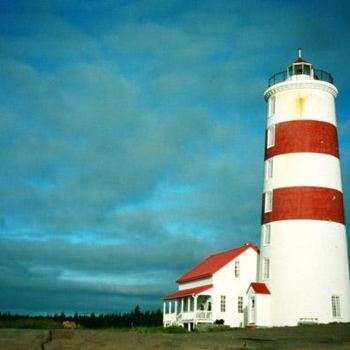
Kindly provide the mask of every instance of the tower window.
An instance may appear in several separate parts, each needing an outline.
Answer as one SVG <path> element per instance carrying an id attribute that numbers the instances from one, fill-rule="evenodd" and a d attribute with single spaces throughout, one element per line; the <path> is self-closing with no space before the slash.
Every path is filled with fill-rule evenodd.
<path id="1" fill-rule="evenodd" d="M 235 278 L 239 278 L 240 276 L 240 263 L 239 261 L 235 261 L 234 270 L 234 274 Z"/>
<path id="2" fill-rule="evenodd" d="M 273 125 L 267 129 L 267 148 L 274 146 L 275 142 L 275 126 Z"/>
<path id="3" fill-rule="evenodd" d="M 264 258 L 263 261 L 263 279 L 268 279 L 270 276 L 270 259 L 268 258 Z"/>
<path id="4" fill-rule="evenodd" d="M 333 295 L 331 298 L 332 312 L 332 316 L 335 317 L 339 317 L 341 316 L 340 309 L 340 300 L 339 296 Z"/>
<path id="5" fill-rule="evenodd" d="M 262 241 L 263 245 L 269 245 L 271 241 L 271 225 L 269 224 L 265 224 L 264 226 L 263 224 L 263 228 Z"/>
<path id="6" fill-rule="evenodd" d="M 225 295 L 221 295 L 220 300 L 220 310 L 221 312 L 225 312 L 226 310 L 226 299 Z"/>
<path id="7" fill-rule="evenodd" d="M 272 178 L 273 176 L 273 159 L 269 159 L 266 161 L 265 170 L 265 179 L 267 180 Z"/>
<path id="8" fill-rule="evenodd" d="M 272 211 L 273 201 L 273 196 L 272 191 L 267 191 L 266 193 L 265 191 L 264 202 L 264 213 Z"/>
<path id="9" fill-rule="evenodd" d="M 268 117 L 272 117 L 275 113 L 276 98 L 275 96 L 271 96 L 268 101 Z"/>
<path id="10" fill-rule="evenodd" d="M 238 296 L 237 303 L 237 309 L 238 313 L 243 313 L 243 296 Z"/>

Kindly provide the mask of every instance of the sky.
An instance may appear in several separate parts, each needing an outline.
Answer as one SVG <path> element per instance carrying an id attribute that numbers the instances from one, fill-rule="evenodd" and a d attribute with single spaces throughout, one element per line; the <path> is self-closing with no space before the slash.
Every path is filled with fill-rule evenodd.
<path id="1" fill-rule="evenodd" d="M 2 0 L 0 4 L 0 199 L 0 312 L 35 314 L 124 312 L 139 304 L 143 310 L 160 309 L 162 296 L 176 290 L 175 279 L 208 255 L 251 242 L 258 245 L 260 238 L 260 209 L 263 184 L 263 161 L 266 106 L 263 97 L 269 76 L 286 68 L 297 56 L 297 48 L 303 48 L 303 57 L 316 67 L 332 73 L 339 92 L 336 102 L 346 215 L 350 221 L 350 81 L 348 61 L 350 54 L 350 4 L 346 1 L 295 1 L 291 0 L 203 1 L 176 0 L 104 1 L 63 0 L 38 1 Z"/>

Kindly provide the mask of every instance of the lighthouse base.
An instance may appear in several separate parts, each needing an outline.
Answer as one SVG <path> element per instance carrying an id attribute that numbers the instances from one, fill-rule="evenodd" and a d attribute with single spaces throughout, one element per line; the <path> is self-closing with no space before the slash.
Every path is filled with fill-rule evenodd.
<path id="1" fill-rule="evenodd" d="M 339 223 L 314 220 L 285 220 L 270 223 L 271 227 L 271 239 L 268 245 L 262 245 L 260 257 L 259 276 L 259 282 L 265 283 L 271 292 L 270 309 L 270 326 L 295 326 L 306 321 L 316 323 L 350 322 L 350 291 L 347 248 L 345 226 Z M 268 258 L 269 264 L 268 275 L 264 269 L 264 263 Z"/>

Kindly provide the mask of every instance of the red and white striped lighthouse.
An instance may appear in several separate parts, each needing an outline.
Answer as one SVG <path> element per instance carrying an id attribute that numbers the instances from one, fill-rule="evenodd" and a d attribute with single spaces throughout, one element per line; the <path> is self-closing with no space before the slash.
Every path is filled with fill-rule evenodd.
<path id="1" fill-rule="evenodd" d="M 272 326 L 294 325 L 305 322 L 324 323 L 350 321 L 350 298 L 349 271 L 338 146 L 335 107 L 334 100 L 337 94 L 337 90 L 329 73 L 316 69 L 302 58 L 300 49 L 299 56 L 285 71 L 273 75 L 264 96 L 267 103 L 267 123 L 265 153 L 265 173 L 262 214 L 261 250 L 258 277 L 260 282 L 265 283 L 271 292 L 270 318 Z"/>

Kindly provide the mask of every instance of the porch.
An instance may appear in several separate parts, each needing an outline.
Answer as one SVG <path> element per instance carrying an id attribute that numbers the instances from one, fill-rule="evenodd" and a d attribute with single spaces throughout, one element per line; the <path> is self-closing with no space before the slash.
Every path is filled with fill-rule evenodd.
<path id="1" fill-rule="evenodd" d="M 175 325 L 178 325 L 186 327 L 190 330 L 194 328 L 199 323 L 213 323 L 212 308 L 212 296 L 208 293 L 204 293 L 204 290 L 199 293 L 196 287 L 192 289 L 184 290 L 173 293 L 165 298 L 163 304 L 163 321 L 164 327 Z M 211 287 L 205 288 L 210 290 Z"/>

